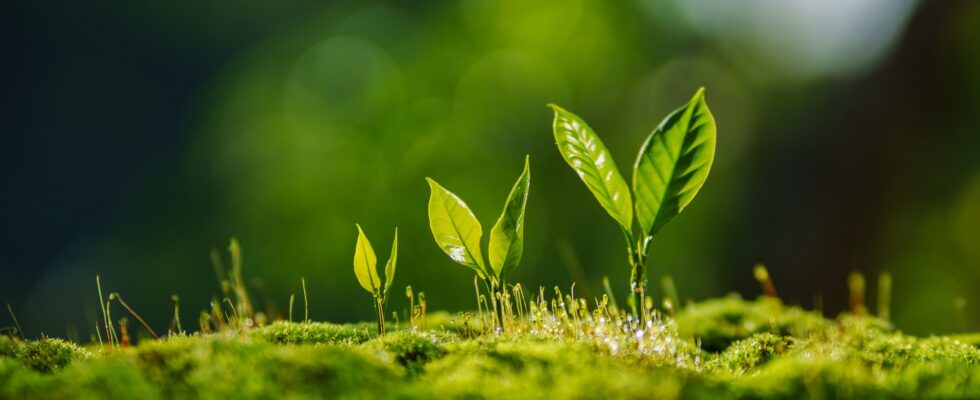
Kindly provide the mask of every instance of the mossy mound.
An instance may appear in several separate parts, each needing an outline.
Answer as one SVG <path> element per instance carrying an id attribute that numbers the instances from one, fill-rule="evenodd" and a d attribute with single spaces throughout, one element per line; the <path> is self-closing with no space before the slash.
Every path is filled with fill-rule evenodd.
<path id="1" fill-rule="evenodd" d="M 757 333 L 770 333 L 782 336 L 807 337 L 810 333 L 827 328 L 832 323 L 819 314 L 793 306 L 787 306 L 777 299 L 763 297 L 751 302 L 733 294 L 723 298 L 709 300 L 692 304 L 681 310 L 675 317 L 679 333 L 683 336 L 700 338 L 702 349 L 711 352 L 719 352 L 725 349 L 735 341 L 745 339 Z"/>
<path id="2" fill-rule="evenodd" d="M 462 317 L 433 313 L 425 329 L 396 329 L 377 337 L 370 324 L 278 323 L 248 331 L 166 338 L 112 351 L 96 344 L 85 349 L 57 339 L 23 340 L 0 336 L 0 399 L 90 398 L 358 398 L 542 398 L 785 399 L 806 398 L 980 398 L 980 334 L 922 338 L 908 336 L 875 318 L 844 315 L 834 320 L 768 299 L 748 301 L 730 297 L 688 306 L 672 320 L 642 327 L 600 326 L 587 318 L 562 325 L 552 320 L 530 329 L 514 329 L 502 334 L 481 334 Z M 589 329 L 569 330 L 576 323 L 590 325 Z M 712 348 L 694 346 L 698 339 Z"/>
<path id="3" fill-rule="evenodd" d="M 294 323 L 283 321 L 277 321 L 270 325 L 258 328 L 250 332 L 253 337 L 261 338 L 278 344 L 359 344 L 371 339 L 377 335 L 372 324 L 365 323 L 357 324 L 338 324 L 318 322 Z"/>

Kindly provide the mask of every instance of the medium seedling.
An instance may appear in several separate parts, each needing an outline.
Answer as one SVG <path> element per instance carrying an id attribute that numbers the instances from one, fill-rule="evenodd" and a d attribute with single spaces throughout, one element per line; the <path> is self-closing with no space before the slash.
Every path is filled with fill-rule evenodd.
<path id="1" fill-rule="evenodd" d="M 503 300 L 506 274 L 519 264 L 523 253 L 524 219 L 530 179 L 529 156 L 526 156 L 524 169 L 511 190 L 505 203 L 503 211 L 491 231 L 488 248 L 489 258 L 489 268 L 484 260 L 481 249 L 482 227 L 469 207 L 457 196 L 440 185 L 431 178 L 427 178 L 431 191 L 428 207 L 430 227 L 435 241 L 443 251 L 454 261 L 473 270 L 476 274 L 488 287 L 495 312 L 496 326 L 499 330 L 503 330 Z"/>
<path id="2" fill-rule="evenodd" d="M 359 284 L 373 296 L 378 320 L 378 334 L 383 336 L 385 332 L 384 319 L 384 307 L 390 291 L 396 269 L 398 242 L 398 235 L 396 226 L 390 257 L 385 267 L 385 280 L 383 284 L 377 272 L 377 259 L 374 251 L 369 241 L 360 226 L 357 224 L 358 234 L 353 265 L 355 274 Z"/>
<path id="3" fill-rule="evenodd" d="M 549 105 L 554 111 L 553 131 L 560 152 L 567 163 L 572 167 L 608 214 L 618 223 L 625 238 L 631 267 L 630 288 L 634 318 L 640 318 L 646 290 L 646 278 L 645 263 L 650 242 L 656 233 L 691 202 L 706 179 L 714 157 L 716 132 L 715 121 L 704 100 L 704 89 L 700 88 L 687 104 L 670 113 L 648 137 L 641 147 L 633 168 L 632 193 L 602 141 L 580 117 L 554 104 Z M 640 231 L 635 235 L 633 228 L 634 208 Z"/>

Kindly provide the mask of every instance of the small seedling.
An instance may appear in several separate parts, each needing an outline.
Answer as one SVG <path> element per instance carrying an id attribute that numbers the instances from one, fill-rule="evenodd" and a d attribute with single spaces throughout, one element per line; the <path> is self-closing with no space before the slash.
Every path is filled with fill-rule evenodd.
<path id="1" fill-rule="evenodd" d="M 489 258 L 489 268 L 484 260 L 481 249 L 482 227 L 469 207 L 457 196 L 440 185 L 431 178 L 427 178 L 431 191 L 428 207 L 430 227 L 435 241 L 443 251 L 454 261 L 473 270 L 476 274 L 488 287 L 495 312 L 497 329 L 503 330 L 503 301 L 505 282 L 505 275 L 519 264 L 523 253 L 524 218 L 530 179 L 529 156 L 526 156 L 524 169 L 511 190 L 505 203 L 503 211 L 491 231 L 488 248 Z"/>
<path id="2" fill-rule="evenodd" d="M 359 284 L 373 296 L 378 320 L 378 334 L 383 336 L 385 332 L 384 321 L 384 307 L 391 289 L 396 267 L 398 243 L 397 227 L 396 226 L 390 257 L 385 267 L 385 280 L 383 284 L 378 274 L 376 265 L 377 261 L 375 253 L 369 241 L 360 226 L 356 224 L 358 231 L 358 237 L 356 245 L 353 265 L 355 274 Z"/>
<path id="3" fill-rule="evenodd" d="M 632 193 L 602 141 L 582 119 L 554 104 L 549 105 L 554 111 L 553 131 L 560 152 L 565 160 L 579 176 L 601 205 L 619 225 L 626 240 L 631 267 L 630 288 L 634 318 L 640 316 L 646 290 L 646 278 L 645 263 L 650 242 L 656 233 L 691 202 L 705 181 L 714 158 L 716 130 L 715 121 L 704 100 L 704 89 L 700 88 L 687 104 L 670 113 L 648 137 L 641 147 L 633 168 Z M 633 224 L 634 209 L 640 230 L 639 235 L 634 235 Z"/>

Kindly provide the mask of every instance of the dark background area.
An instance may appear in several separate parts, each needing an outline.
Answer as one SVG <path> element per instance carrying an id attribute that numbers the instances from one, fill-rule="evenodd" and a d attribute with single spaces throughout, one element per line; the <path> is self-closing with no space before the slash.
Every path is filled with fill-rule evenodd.
<path id="1" fill-rule="evenodd" d="M 303 276 L 309 283 L 311 318 L 344 321 L 372 318 L 369 296 L 358 287 L 350 267 L 358 221 L 385 260 L 395 224 L 402 234 L 398 284 L 425 291 L 432 309 L 472 309 L 472 275 L 446 258 L 431 240 L 425 212 L 428 190 L 423 178 L 430 175 L 466 200 L 489 232 L 526 153 L 531 155 L 532 176 L 524 260 L 513 278 L 533 287 L 571 286 L 597 296 L 604 274 L 625 292 L 628 271 L 619 233 L 555 150 L 546 102 L 555 102 L 581 115 L 602 136 L 626 178 L 640 143 L 662 118 L 703 85 L 719 126 L 717 161 L 699 198 L 655 238 L 650 264 L 654 288 L 662 274 L 672 274 L 683 297 L 701 299 L 735 291 L 752 298 L 760 292 L 750 273 L 753 263 L 766 263 L 784 300 L 810 307 L 818 294 L 829 316 L 847 307 L 846 276 L 853 270 L 869 275 L 869 299 L 874 299 L 876 274 L 888 270 L 895 278 L 893 317 L 900 328 L 918 334 L 980 329 L 980 112 L 980 3 L 969 1 L 927 2 L 864 0 L 823 2 L 756 0 L 734 7 L 706 1 L 538 2 L 472 0 L 456 2 L 195 2 L 152 4 L 105 2 L 7 2 L 1 6 L 4 49 L 0 160 L 0 299 L 9 302 L 29 334 L 63 335 L 72 326 L 85 336 L 97 309 L 95 274 L 101 274 L 105 290 L 119 292 L 155 326 L 165 327 L 171 315 L 170 294 L 182 296 L 186 326 L 219 290 L 208 252 L 236 236 L 244 247 L 246 276 L 261 307 L 279 313 Z M 392 310 L 408 303 L 396 296 Z"/>

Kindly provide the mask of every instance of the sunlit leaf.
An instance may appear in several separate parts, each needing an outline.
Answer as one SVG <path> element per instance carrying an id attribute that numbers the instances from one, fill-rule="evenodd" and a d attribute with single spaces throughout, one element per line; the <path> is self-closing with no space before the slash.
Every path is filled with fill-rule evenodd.
<path id="1" fill-rule="evenodd" d="M 355 250 L 354 263 L 354 271 L 359 283 L 364 289 L 373 294 L 377 294 L 380 289 L 381 281 L 377 273 L 376 266 L 376 255 L 369 241 L 360 226 L 357 224 L 358 233 L 358 237 Z"/>
<path id="2" fill-rule="evenodd" d="M 576 172 L 602 206 L 625 230 L 629 232 L 632 222 L 632 204 L 628 186 L 616 166 L 609 152 L 596 134 L 582 119 L 556 105 L 550 104 L 555 114 L 553 125 L 554 136 L 560 152 L 565 160 Z"/>
<path id="3" fill-rule="evenodd" d="M 688 205 L 705 182 L 714 157 L 716 137 L 715 121 L 704 100 L 704 89 L 700 88 L 688 104 L 669 114 L 647 139 L 641 148 L 634 166 L 633 183 L 637 219 L 647 241 L 668 222 Z"/>
<path id="4" fill-rule="evenodd" d="M 390 257 L 385 267 L 385 281 L 384 290 L 385 294 L 387 294 L 392 284 L 395 273 L 397 260 L 398 244 L 398 231 L 396 226 L 395 230 L 393 242 Z"/>
<path id="5" fill-rule="evenodd" d="M 480 247 L 480 243 L 482 235 L 482 227 L 468 206 L 458 197 L 444 188 L 432 179 L 426 178 L 430 186 L 431 192 L 428 207 L 428 213 L 431 230 L 436 243 L 453 261 L 473 269 L 482 278 L 486 277 L 486 272 Z"/>
<path id="6" fill-rule="evenodd" d="M 508 197 L 501 215 L 491 231 L 489 245 L 489 260 L 495 274 L 499 278 L 517 266 L 521 259 L 523 252 L 523 245 L 525 210 L 526 203 L 529 190 L 530 173 L 529 168 L 529 156 L 526 156 L 524 170 L 513 187 Z"/>

